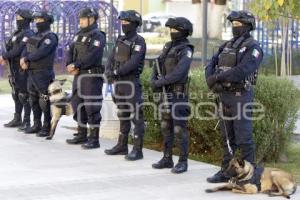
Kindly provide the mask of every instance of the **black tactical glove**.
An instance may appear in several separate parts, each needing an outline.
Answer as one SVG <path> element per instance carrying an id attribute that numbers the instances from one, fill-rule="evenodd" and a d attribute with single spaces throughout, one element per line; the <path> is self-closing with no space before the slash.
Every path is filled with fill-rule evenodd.
<path id="1" fill-rule="evenodd" d="M 207 85 L 209 89 L 213 89 L 212 88 L 216 83 L 218 80 L 217 79 L 217 75 L 212 75 L 210 76 L 206 79 Z"/>
<path id="2" fill-rule="evenodd" d="M 210 89 L 215 93 L 220 93 L 224 91 L 223 85 L 220 83 L 216 82 L 212 88 Z"/>

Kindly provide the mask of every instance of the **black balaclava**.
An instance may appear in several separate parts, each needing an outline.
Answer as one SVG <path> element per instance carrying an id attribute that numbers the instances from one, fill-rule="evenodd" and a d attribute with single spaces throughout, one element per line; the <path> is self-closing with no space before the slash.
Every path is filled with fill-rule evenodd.
<path id="1" fill-rule="evenodd" d="M 137 26 L 137 24 L 135 23 L 131 22 L 128 24 L 122 24 L 122 30 L 125 35 L 128 35 L 133 32 L 136 32 Z"/>
<path id="2" fill-rule="evenodd" d="M 20 30 L 27 28 L 30 26 L 30 20 L 26 19 L 22 19 L 20 20 L 16 20 L 17 29 Z"/>
<path id="3" fill-rule="evenodd" d="M 43 32 L 50 29 L 50 24 L 51 26 L 50 22 L 46 21 L 44 22 L 42 22 L 36 23 L 36 25 L 38 32 Z"/>
<path id="4" fill-rule="evenodd" d="M 251 29 L 251 26 L 246 24 L 241 25 L 243 26 L 236 27 L 232 27 L 232 33 L 234 38 L 237 38 L 245 34 L 245 33 L 249 33 Z"/>
<path id="5" fill-rule="evenodd" d="M 186 31 L 180 31 L 180 30 L 177 32 L 171 32 L 170 35 L 172 41 L 176 41 L 180 40 L 185 39 L 188 35 Z"/>

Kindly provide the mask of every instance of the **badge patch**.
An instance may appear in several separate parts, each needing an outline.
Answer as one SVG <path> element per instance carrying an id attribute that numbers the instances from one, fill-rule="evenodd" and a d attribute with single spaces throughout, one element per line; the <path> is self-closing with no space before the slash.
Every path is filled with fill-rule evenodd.
<path id="1" fill-rule="evenodd" d="M 51 40 L 47 38 L 48 39 L 45 39 L 44 43 L 48 45 L 51 44 Z"/>
<path id="2" fill-rule="evenodd" d="M 76 42 L 78 38 L 78 36 L 77 34 L 74 38 L 74 42 Z"/>
<path id="3" fill-rule="evenodd" d="M 134 50 L 138 52 L 140 51 L 142 47 L 140 46 L 142 45 L 135 45 L 135 46 Z"/>
<path id="4" fill-rule="evenodd" d="M 87 37 L 84 36 L 81 41 L 81 42 L 85 42 L 87 38 Z"/>
<path id="5" fill-rule="evenodd" d="M 12 42 L 15 42 L 17 38 L 18 37 L 14 36 L 12 38 Z"/>
<path id="6" fill-rule="evenodd" d="M 190 58 L 192 57 L 192 51 L 188 50 L 190 51 L 187 51 L 187 57 Z"/>
<path id="7" fill-rule="evenodd" d="M 94 46 L 99 47 L 100 45 L 100 41 L 96 40 L 95 40 L 93 44 Z"/>
<path id="8" fill-rule="evenodd" d="M 247 48 L 246 47 L 242 47 L 244 48 L 240 49 L 239 53 L 241 53 L 245 52 Z"/>
<path id="9" fill-rule="evenodd" d="M 26 43 L 27 42 L 29 38 L 27 37 L 23 37 L 22 42 Z"/>
<path id="10" fill-rule="evenodd" d="M 252 55 L 256 58 L 258 58 L 260 54 L 258 50 L 254 49 L 252 53 Z"/>

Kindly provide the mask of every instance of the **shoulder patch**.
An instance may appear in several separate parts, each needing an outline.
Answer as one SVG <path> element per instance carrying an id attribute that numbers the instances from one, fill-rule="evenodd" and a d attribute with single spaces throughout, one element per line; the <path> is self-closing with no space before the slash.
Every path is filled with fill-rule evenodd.
<path id="1" fill-rule="evenodd" d="M 93 43 L 94 46 L 99 47 L 100 45 L 101 44 L 99 40 L 95 40 Z"/>
<path id="2" fill-rule="evenodd" d="M 240 49 L 239 52 L 240 53 L 242 53 L 246 51 L 247 47 L 244 47 Z"/>
<path id="3" fill-rule="evenodd" d="M 192 58 L 192 51 L 190 50 L 188 50 L 186 55 L 187 55 L 188 58 Z"/>
<path id="4" fill-rule="evenodd" d="M 25 36 L 24 38 L 23 36 L 22 42 L 26 43 L 27 42 L 29 38 Z"/>
<path id="5" fill-rule="evenodd" d="M 17 38 L 18 37 L 14 36 L 12 38 L 12 42 L 15 42 Z"/>
<path id="6" fill-rule="evenodd" d="M 81 42 L 84 43 L 86 41 L 87 37 L 86 36 L 82 37 L 82 38 Z"/>
<path id="7" fill-rule="evenodd" d="M 142 46 L 140 45 L 135 45 L 134 50 L 135 51 L 139 52 L 140 50 L 141 52 Z"/>
<path id="8" fill-rule="evenodd" d="M 48 45 L 51 44 L 51 40 L 48 38 L 47 37 L 44 41 L 44 43 Z"/>
<path id="9" fill-rule="evenodd" d="M 78 39 L 78 35 L 76 35 L 73 40 L 75 43 Z"/>
<path id="10" fill-rule="evenodd" d="M 259 51 L 256 49 L 254 49 L 252 53 L 252 57 L 253 56 L 256 58 L 258 58 L 260 55 Z"/>

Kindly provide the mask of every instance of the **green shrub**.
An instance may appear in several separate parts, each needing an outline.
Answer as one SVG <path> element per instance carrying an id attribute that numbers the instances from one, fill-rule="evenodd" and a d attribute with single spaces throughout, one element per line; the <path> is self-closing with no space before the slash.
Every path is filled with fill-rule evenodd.
<path id="1" fill-rule="evenodd" d="M 255 87 L 255 102 L 261 102 L 264 106 L 265 110 L 263 119 L 254 121 L 254 137 L 256 142 L 257 152 L 257 159 L 272 160 L 277 160 L 281 152 L 285 151 L 291 136 L 295 127 L 295 123 L 297 118 L 297 111 L 299 107 L 299 101 L 300 93 L 288 79 L 280 79 L 273 76 L 260 76 L 257 84 Z M 211 162 L 216 162 L 222 160 L 223 150 L 219 129 L 213 130 L 217 123 L 217 119 L 213 120 L 201 120 L 195 116 L 189 120 L 188 127 L 190 135 L 190 157 Z M 204 72 L 200 70 L 192 70 L 191 74 L 190 93 L 197 94 L 190 97 L 190 102 L 195 105 L 201 102 L 214 102 L 213 94 L 209 92 L 205 82 Z M 153 108 L 145 106 L 144 110 L 147 123 L 147 128 L 145 137 L 146 145 L 160 150 L 162 146 L 162 138 L 160 134 L 160 122 L 153 119 Z M 151 71 L 148 67 L 142 75 L 142 82 L 146 96 L 145 101 L 153 101 L 153 94 L 150 87 L 150 77 Z M 211 110 L 211 107 L 200 106 L 199 110 L 200 116 L 205 116 L 206 110 Z M 255 117 L 258 113 L 254 113 Z"/>

